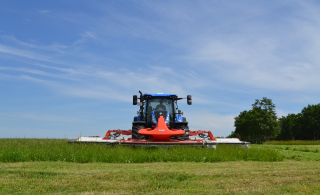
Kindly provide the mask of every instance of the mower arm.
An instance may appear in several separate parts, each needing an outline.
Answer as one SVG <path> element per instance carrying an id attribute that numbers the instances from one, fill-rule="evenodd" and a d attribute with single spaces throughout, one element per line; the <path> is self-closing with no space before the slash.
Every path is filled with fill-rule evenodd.
<path id="1" fill-rule="evenodd" d="M 217 141 L 214 137 L 211 131 L 199 130 L 195 131 L 189 131 L 189 136 L 204 135 L 204 133 L 207 133 L 210 138 L 209 140 L 216 141 Z"/>
<path id="2" fill-rule="evenodd" d="M 104 140 L 111 139 L 109 137 L 111 134 L 112 133 L 126 135 L 132 135 L 132 131 L 128 130 L 123 130 L 117 129 L 119 130 L 108 130 L 108 131 L 103 139 Z"/>

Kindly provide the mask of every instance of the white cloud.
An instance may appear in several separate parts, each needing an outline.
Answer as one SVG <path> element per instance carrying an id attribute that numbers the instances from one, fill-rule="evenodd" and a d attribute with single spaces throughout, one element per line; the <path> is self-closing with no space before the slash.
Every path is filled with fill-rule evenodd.
<path id="1" fill-rule="evenodd" d="M 313 90 L 319 92 L 320 86 L 320 67 L 318 66 L 320 59 L 318 52 L 320 45 L 320 40 L 317 34 L 320 28 L 320 20 L 315 17 L 310 17 L 308 22 L 303 19 L 293 16 L 293 18 L 282 18 L 284 23 L 285 28 L 275 34 L 274 29 L 271 23 L 265 23 L 265 32 L 250 27 L 258 26 L 255 20 L 247 21 L 243 24 L 246 28 L 237 25 L 237 30 L 224 35 L 214 36 L 206 36 L 195 39 L 189 52 L 185 58 L 193 61 L 197 67 L 201 66 L 209 71 L 213 72 L 216 77 L 220 77 L 220 79 L 230 83 L 239 83 L 246 86 L 261 88 L 268 90 L 275 90 L 308 91 Z M 311 12 L 310 16 L 316 16 L 316 14 Z M 301 11 L 307 12 L 305 9 Z"/>
<path id="2" fill-rule="evenodd" d="M 6 41 L 10 41 L 10 42 L 29 49 L 36 49 L 44 51 L 53 51 L 61 53 L 64 53 L 65 51 L 69 46 L 67 46 L 60 44 L 56 43 L 49 45 L 43 46 L 21 41 L 15 38 L 14 36 L 3 35 L 1 36 L 2 40 Z M 35 40 L 34 42 L 36 42 Z"/>
<path id="3" fill-rule="evenodd" d="M 221 4 L 205 2 L 195 5 L 190 2 L 184 3 L 180 2 L 172 3 L 157 2 L 156 4 L 148 2 L 139 3 L 132 5 L 137 9 L 150 8 L 155 14 L 155 18 L 145 18 L 127 13 L 123 13 L 108 4 L 95 4 L 96 8 L 109 10 L 108 19 L 102 15 L 95 17 L 84 14 L 79 17 L 70 17 L 76 23 L 81 20 L 89 26 L 90 31 L 86 30 L 80 33 L 81 37 L 70 46 L 56 44 L 62 52 L 67 48 L 71 49 L 79 44 L 84 44 L 87 38 L 96 38 L 98 33 L 105 32 L 98 21 L 106 21 L 108 30 L 120 36 L 119 31 L 130 33 L 130 28 L 144 38 L 149 39 L 150 35 L 154 35 L 157 40 L 165 41 L 166 32 L 177 22 L 181 23 L 176 30 L 177 33 L 188 32 L 183 39 L 178 38 L 175 43 L 176 48 L 187 51 L 188 54 L 181 59 L 194 61 L 185 65 L 186 70 L 178 73 L 177 69 L 157 66 L 151 66 L 140 73 L 131 69 L 106 70 L 98 66 L 64 69 L 68 71 L 73 71 L 71 77 L 78 79 L 86 75 L 97 81 L 101 79 L 101 83 L 106 84 L 116 80 L 115 85 L 127 88 L 137 85 L 149 88 L 156 88 L 160 91 L 169 89 L 164 85 L 183 94 L 182 86 L 190 90 L 208 87 L 212 89 L 216 80 L 222 81 L 226 84 L 237 83 L 246 86 L 250 86 L 272 90 L 308 90 L 312 88 L 319 88 L 320 83 L 318 78 L 319 68 L 313 63 L 319 59 L 314 55 L 313 62 L 306 62 L 300 57 L 300 61 L 291 58 L 290 49 L 283 50 L 288 53 L 284 55 L 279 50 L 284 48 L 282 42 L 290 42 L 300 34 L 304 35 L 308 33 L 316 37 L 314 32 L 320 25 L 311 25 L 295 17 L 282 16 L 280 22 L 291 22 L 284 27 L 291 29 L 284 29 L 283 33 L 292 32 L 290 36 L 284 37 L 284 34 L 269 33 L 272 29 L 271 23 L 267 22 L 264 17 L 271 12 L 273 7 L 256 4 L 246 6 L 236 3 L 225 3 Z M 11 36 L 4 37 L 24 46 L 37 49 L 33 52 L 10 47 L 0 44 L 0 52 L 8 53 L 13 55 L 55 63 L 55 53 L 48 56 L 41 54 L 42 50 L 52 46 L 38 46 L 20 41 Z M 227 23 L 219 23 L 220 27 L 212 26 L 219 20 L 215 18 L 209 20 L 210 16 L 220 15 L 219 7 L 228 7 L 232 10 L 236 10 L 235 15 L 244 15 L 240 18 L 228 17 Z M 311 21 L 317 13 L 315 8 L 307 4 L 295 15 L 302 13 L 309 13 L 305 10 L 314 10 L 304 17 Z M 73 51 L 69 50 L 66 56 L 77 56 L 84 58 L 91 57 L 94 61 L 94 56 L 89 56 L 87 51 Z M 212 72 L 212 77 L 199 76 L 201 71 Z M 291 6 L 284 3 L 272 5 L 278 7 Z M 164 75 L 168 78 L 168 82 L 158 80 Z M 63 62 L 59 62 L 70 67 L 73 62 Z M 196 30 L 188 30 L 190 25 L 197 26 Z M 236 29 L 235 34 L 233 31 L 223 34 L 227 29 Z M 201 29 L 205 29 L 200 35 L 194 34 Z M 196 22 L 201 18 L 207 18 L 201 23 Z M 254 18 L 261 17 L 262 23 Z M 106 37 L 99 37 L 102 43 Z M 194 11 L 198 9 L 204 11 L 200 13 Z M 152 31 L 157 31 L 159 36 L 155 35 Z M 66 13 L 60 12 L 61 17 Z M 212 5 L 215 9 L 208 9 Z M 144 13 L 150 13 L 146 9 Z M 243 26 L 239 25 L 239 19 Z M 308 54 L 300 54 L 306 57 Z M 262 30 L 255 27 L 260 26 Z M 300 30 L 301 25 L 305 26 Z M 102 57 L 97 54 L 95 57 Z M 174 8 L 179 5 L 179 9 Z M 43 10 L 44 14 L 48 10 Z M 177 82 L 180 78 L 182 82 Z M 158 21 L 153 23 L 150 21 Z"/>
<path id="4" fill-rule="evenodd" d="M 3 45 L 0 44 L 0 52 L 12 55 L 23 57 L 32 59 L 44 61 L 51 61 L 48 57 L 38 54 L 28 51 L 26 51 L 10 47 Z"/>

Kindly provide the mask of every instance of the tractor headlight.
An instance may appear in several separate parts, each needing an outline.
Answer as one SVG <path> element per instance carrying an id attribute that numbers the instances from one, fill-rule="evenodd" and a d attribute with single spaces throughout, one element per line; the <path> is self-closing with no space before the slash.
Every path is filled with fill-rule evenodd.
<path id="1" fill-rule="evenodd" d="M 166 124 L 169 123 L 169 117 L 170 119 L 169 114 L 168 112 L 165 122 Z"/>
<path id="2" fill-rule="evenodd" d="M 152 121 L 155 125 L 157 122 L 154 115 L 152 113 Z"/>

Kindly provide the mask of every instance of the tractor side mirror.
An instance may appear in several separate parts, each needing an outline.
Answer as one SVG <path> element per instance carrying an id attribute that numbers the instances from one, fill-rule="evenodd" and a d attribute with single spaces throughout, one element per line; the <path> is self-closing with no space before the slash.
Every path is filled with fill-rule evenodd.
<path id="1" fill-rule="evenodd" d="M 133 95 L 133 105 L 137 105 L 137 95 Z"/>
<path id="2" fill-rule="evenodd" d="M 187 103 L 188 105 L 192 105 L 192 99 L 191 95 L 187 95 Z"/>

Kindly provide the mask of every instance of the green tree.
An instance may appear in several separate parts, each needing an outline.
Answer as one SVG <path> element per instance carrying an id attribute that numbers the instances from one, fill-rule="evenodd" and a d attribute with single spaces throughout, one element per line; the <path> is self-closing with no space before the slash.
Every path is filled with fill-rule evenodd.
<path id="1" fill-rule="evenodd" d="M 263 97 L 263 99 L 261 100 L 256 99 L 254 104 L 252 104 L 252 107 L 255 108 L 263 109 L 269 113 L 273 116 L 276 117 L 275 104 L 272 103 L 272 100 L 267 98 L 268 97 Z"/>
<path id="2" fill-rule="evenodd" d="M 232 131 L 230 135 L 227 137 L 231 138 L 233 137 L 234 138 L 241 138 L 241 136 L 242 134 L 243 138 L 246 138 L 248 135 L 246 127 L 243 125 L 243 121 L 247 113 L 246 109 L 245 111 L 241 112 L 240 113 L 237 117 L 233 118 L 235 119 L 234 126 L 239 128 L 235 130 L 237 131 Z M 240 134 L 241 132 L 241 135 Z"/>
<path id="3" fill-rule="evenodd" d="M 296 139 L 298 132 L 300 132 L 300 120 L 301 114 L 288 114 L 288 116 L 283 116 L 279 119 L 280 127 L 281 130 L 278 136 L 277 137 L 278 140 L 292 140 Z"/>
<path id="4" fill-rule="evenodd" d="M 301 136 L 301 139 L 310 140 L 318 140 L 320 137 L 320 104 L 316 104 L 318 105 L 309 105 L 306 107 L 302 109 L 301 114 L 300 124 L 301 126 L 301 132 L 297 135 Z"/>
<path id="5" fill-rule="evenodd" d="M 319 140 L 320 138 L 320 104 L 316 104 L 318 105 L 307 105 L 309 106 L 303 108 L 301 112 L 302 113 L 294 114 L 289 114 L 288 116 L 280 118 L 279 121 L 281 129 L 281 131 L 277 138 L 277 139 L 284 140 L 288 140 L 292 139 L 299 140 Z"/>
<path id="6" fill-rule="evenodd" d="M 246 111 L 241 112 L 236 118 L 235 116 L 235 120 L 234 127 L 235 125 L 235 130 L 232 134 L 240 137 L 253 143 L 262 143 L 262 142 L 270 139 L 274 139 L 279 132 L 279 127 L 275 110 L 275 104 L 273 104 L 271 99 L 265 97 L 261 100 L 256 100 L 254 104 L 252 104 L 252 110 Z"/>

